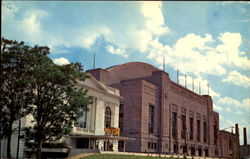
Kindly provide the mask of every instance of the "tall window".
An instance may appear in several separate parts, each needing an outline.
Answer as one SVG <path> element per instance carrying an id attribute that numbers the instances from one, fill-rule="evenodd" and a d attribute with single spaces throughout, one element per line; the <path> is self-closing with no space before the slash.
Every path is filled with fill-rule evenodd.
<path id="1" fill-rule="evenodd" d="M 189 139 L 192 140 L 193 140 L 193 118 L 191 118 L 189 119 L 190 125 L 190 134 Z"/>
<path id="2" fill-rule="evenodd" d="M 202 128 L 204 128 L 203 139 L 206 144 L 207 140 L 207 125 L 205 121 L 203 123 L 204 127 Z"/>
<path id="3" fill-rule="evenodd" d="M 173 138 L 177 138 L 177 113 L 173 112 L 172 113 L 172 136 Z"/>
<path id="4" fill-rule="evenodd" d="M 123 130 L 123 114 L 124 108 L 124 104 L 120 104 L 119 113 L 119 126 L 121 133 Z"/>
<path id="5" fill-rule="evenodd" d="M 200 120 L 197 120 L 197 141 L 200 141 Z"/>
<path id="6" fill-rule="evenodd" d="M 185 115 L 181 115 L 182 128 L 181 137 L 181 138 L 185 139 L 186 137 L 186 116 Z"/>
<path id="7" fill-rule="evenodd" d="M 149 133 L 153 133 L 154 125 L 154 106 L 153 105 L 149 105 L 149 109 L 148 122 L 148 131 Z"/>
<path id="8" fill-rule="evenodd" d="M 105 125 L 105 128 L 110 128 L 111 126 L 111 111 L 109 107 L 106 107 L 105 110 L 105 123 L 104 121 Z"/>
<path id="9" fill-rule="evenodd" d="M 80 110 L 84 112 L 83 113 L 81 117 L 76 121 L 74 125 L 75 127 L 86 128 L 87 126 L 87 119 L 88 111 L 86 107 L 88 107 L 86 105 Z"/>
<path id="10" fill-rule="evenodd" d="M 218 136 L 217 133 L 217 126 L 215 122 L 214 127 L 214 144 L 217 145 Z"/>

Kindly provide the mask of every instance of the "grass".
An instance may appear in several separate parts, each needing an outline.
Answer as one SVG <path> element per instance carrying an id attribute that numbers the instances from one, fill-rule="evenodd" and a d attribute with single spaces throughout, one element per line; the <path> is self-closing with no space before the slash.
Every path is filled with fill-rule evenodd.
<path id="1" fill-rule="evenodd" d="M 125 155 L 120 155 L 104 154 L 99 154 L 97 155 L 93 155 L 81 158 L 82 159 L 172 159 L 170 158 L 158 157 L 142 156 Z"/>

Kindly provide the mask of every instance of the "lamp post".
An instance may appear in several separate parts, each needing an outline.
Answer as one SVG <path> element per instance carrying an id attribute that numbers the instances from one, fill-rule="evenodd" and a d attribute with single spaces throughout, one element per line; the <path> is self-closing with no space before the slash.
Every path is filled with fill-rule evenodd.
<path id="1" fill-rule="evenodd" d="M 21 112 L 22 106 L 19 112 L 19 119 L 18 130 L 18 134 L 17 147 L 16 159 L 20 158 L 19 157 L 19 150 L 20 140 L 20 136 L 21 122 Z"/>

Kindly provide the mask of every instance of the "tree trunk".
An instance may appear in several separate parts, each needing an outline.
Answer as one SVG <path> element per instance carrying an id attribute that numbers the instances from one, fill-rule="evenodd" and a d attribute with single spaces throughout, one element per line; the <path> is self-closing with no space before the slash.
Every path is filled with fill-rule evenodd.
<path id="1" fill-rule="evenodd" d="M 41 159 L 41 155 L 42 143 L 41 141 L 38 141 L 37 146 L 36 159 Z"/>
<path id="2" fill-rule="evenodd" d="M 11 158 L 11 142 L 12 132 L 12 128 L 13 122 L 10 122 L 9 125 L 8 133 L 7 138 L 7 158 Z"/>

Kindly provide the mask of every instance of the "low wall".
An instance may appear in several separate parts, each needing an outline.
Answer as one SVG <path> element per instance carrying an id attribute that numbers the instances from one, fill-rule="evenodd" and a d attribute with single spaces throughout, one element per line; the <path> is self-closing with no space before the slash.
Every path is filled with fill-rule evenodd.
<path id="1" fill-rule="evenodd" d="M 142 156 L 148 156 L 157 157 L 161 157 L 172 158 L 170 157 L 177 158 L 182 158 L 185 156 L 179 155 L 170 155 L 158 154 L 142 153 L 125 152 L 118 152 L 104 151 L 99 152 L 102 154 L 110 154 L 123 155 L 127 155 Z M 212 157 L 196 156 L 186 156 L 187 159 L 226 159 L 224 158 L 218 158 Z"/>

